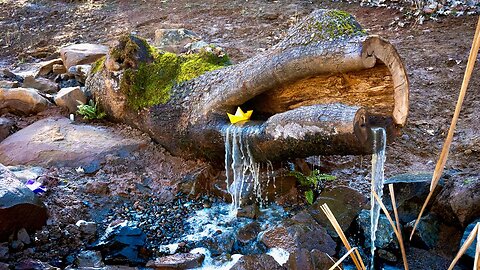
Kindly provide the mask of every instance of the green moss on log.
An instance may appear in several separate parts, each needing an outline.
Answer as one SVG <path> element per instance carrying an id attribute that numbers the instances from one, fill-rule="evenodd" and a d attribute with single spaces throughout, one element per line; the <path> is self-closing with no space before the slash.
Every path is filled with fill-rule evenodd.
<path id="1" fill-rule="evenodd" d="M 92 66 L 92 74 L 95 74 L 102 70 L 104 67 L 105 62 L 106 60 L 106 56 L 103 56 L 95 62 Z"/>
<path id="2" fill-rule="evenodd" d="M 180 55 L 162 51 L 158 51 L 149 46 L 154 59 L 152 63 L 140 63 L 137 69 L 130 68 L 125 70 L 121 83 L 121 88 L 127 96 L 127 102 L 130 107 L 137 110 L 143 108 L 159 104 L 164 104 L 170 100 L 171 91 L 174 86 L 185 81 L 198 77 L 206 72 L 218 69 L 230 64 L 230 59 L 226 55 L 220 57 L 206 50 L 194 54 Z"/>
<path id="3" fill-rule="evenodd" d="M 325 12 L 324 17 L 321 21 L 316 21 L 309 24 L 309 30 L 316 29 L 315 34 L 317 39 L 321 39 L 323 40 L 328 39 L 332 40 L 337 38 L 357 35 L 366 34 L 366 31 L 357 23 L 352 15 L 347 12 L 338 10 L 330 10 Z"/>

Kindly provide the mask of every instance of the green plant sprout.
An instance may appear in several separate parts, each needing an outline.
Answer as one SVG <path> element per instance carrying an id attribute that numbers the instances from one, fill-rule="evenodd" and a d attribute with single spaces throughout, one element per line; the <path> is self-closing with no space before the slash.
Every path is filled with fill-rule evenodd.
<path id="1" fill-rule="evenodd" d="M 307 176 L 300 172 L 296 171 L 290 171 L 290 175 L 295 177 L 300 185 L 300 186 L 308 188 L 304 193 L 307 203 L 312 205 L 316 196 L 319 192 L 321 188 L 321 184 L 326 181 L 332 181 L 336 179 L 336 177 L 331 175 L 321 173 L 319 170 L 314 170 Z"/>
<path id="2" fill-rule="evenodd" d="M 77 106 L 77 114 L 82 115 L 85 120 L 91 120 L 100 119 L 105 118 L 106 114 L 105 112 L 101 112 L 97 106 L 97 102 L 96 104 L 93 100 L 90 100 L 88 104 L 81 104 Z"/>

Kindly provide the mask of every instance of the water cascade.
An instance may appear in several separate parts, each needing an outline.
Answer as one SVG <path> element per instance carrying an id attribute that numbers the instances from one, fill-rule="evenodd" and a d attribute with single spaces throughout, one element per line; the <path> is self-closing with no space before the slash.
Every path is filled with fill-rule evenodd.
<path id="1" fill-rule="evenodd" d="M 378 228 L 378 224 L 380 213 L 380 205 L 376 201 L 373 195 L 373 191 L 375 191 L 381 199 L 383 195 L 384 177 L 384 164 L 385 160 L 386 138 L 386 132 L 384 128 L 374 128 L 372 130 L 374 134 L 374 141 L 372 159 L 371 186 L 372 191 L 371 200 L 371 210 L 370 214 L 371 222 L 371 237 L 370 241 L 371 245 L 371 260 L 370 269 L 374 269 L 374 260 L 375 246 L 376 232 Z"/>
<path id="2" fill-rule="evenodd" d="M 255 161 L 251 153 L 249 144 L 247 138 L 252 135 L 259 132 L 258 126 L 243 126 L 229 125 L 225 131 L 225 164 L 227 188 L 228 193 L 231 195 L 232 201 L 230 212 L 231 216 L 235 216 L 242 203 L 245 194 L 253 193 L 255 197 L 260 197 L 262 192 L 259 178 L 260 170 L 260 164 Z"/>

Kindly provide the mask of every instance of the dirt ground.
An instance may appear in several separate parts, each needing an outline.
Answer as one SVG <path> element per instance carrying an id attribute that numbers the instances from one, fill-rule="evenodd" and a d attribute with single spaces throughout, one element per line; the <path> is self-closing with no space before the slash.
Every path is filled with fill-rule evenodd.
<path id="1" fill-rule="evenodd" d="M 336 8 L 345 10 L 353 14 L 369 33 L 381 35 L 395 44 L 406 65 L 411 86 L 409 119 L 402 136 L 388 146 L 387 153 L 386 176 L 407 172 L 433 171 L 453 114 L 475 28 L 477 16 L 441 17 L 439 21 L 428 21 L 421 25 L 408 20 L 403 28 L 394 22 L 402 21 L 403 13 L 396 9 L 362 7 L 357 3 L 322 1 L 246 1 L 171 1 L 167 0 L 131 1 L 96 1 L 0 0 L 0 66 L 13 66 L 32 61 L 39 57 L 50 55 L 60 47 L 71 43 L 88 42 L 109 44 L 122 33 L 133 32 L 150 40 L 154 38 L 155 29 L 184 27 L 198 33 L 206 40 L 224 47 L 234 62 L 238 62 L 270 47 L 283 37 L 288 27 L 316 8 Z M 476 67 L 464 104 L 447 167 L 448 171 L 457 171 L 464 181 L 479 180 L 477 168 L 480 163 L 480 135 L 477 131 L 480 124 L 479 114 L 480 110 L 479 71 Z M 335 173 L 354 186 L 357 179 L 359 185 L 365 185 L 369 176 L 369 157 L 355 157 L 340 160 L 329 158 L 324 159 L 335 163 Z"/>

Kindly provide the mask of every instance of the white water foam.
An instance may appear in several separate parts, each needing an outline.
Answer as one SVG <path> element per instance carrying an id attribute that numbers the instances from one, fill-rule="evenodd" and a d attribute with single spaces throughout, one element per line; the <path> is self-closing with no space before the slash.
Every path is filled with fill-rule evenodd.
<path id="1" fill-rule="evenodd" d="M 281 266 L 287 262 L 289 258 L 290 254 L 288 251 L 282 248 L 278 248 L 274 247 L 270 249 L 269 249 L 267 253 L 269 255 L 273 257 Z"/>
<path id="2" fill-rule="evenodd" d="M 381 200 L 383 195 L 384 177 L 385 149 L 386 149 L 386 132 L 384 128 L 374 128 L 372 130 L 374 134 L 374 142 L 372 160 L 371 187 L 372 191 L 371 198 L 371 210 L 370 214 L 371 222 L 371 237 L 370 241 L 371 245 L 371 258 L 370 269 L 374 269 L 374 262 L 375 246 L 376 232 L 378 228 L 378 224 L 380 213 L 380 205 L 376 201 L 373 195 L 373 189 Z"/>

